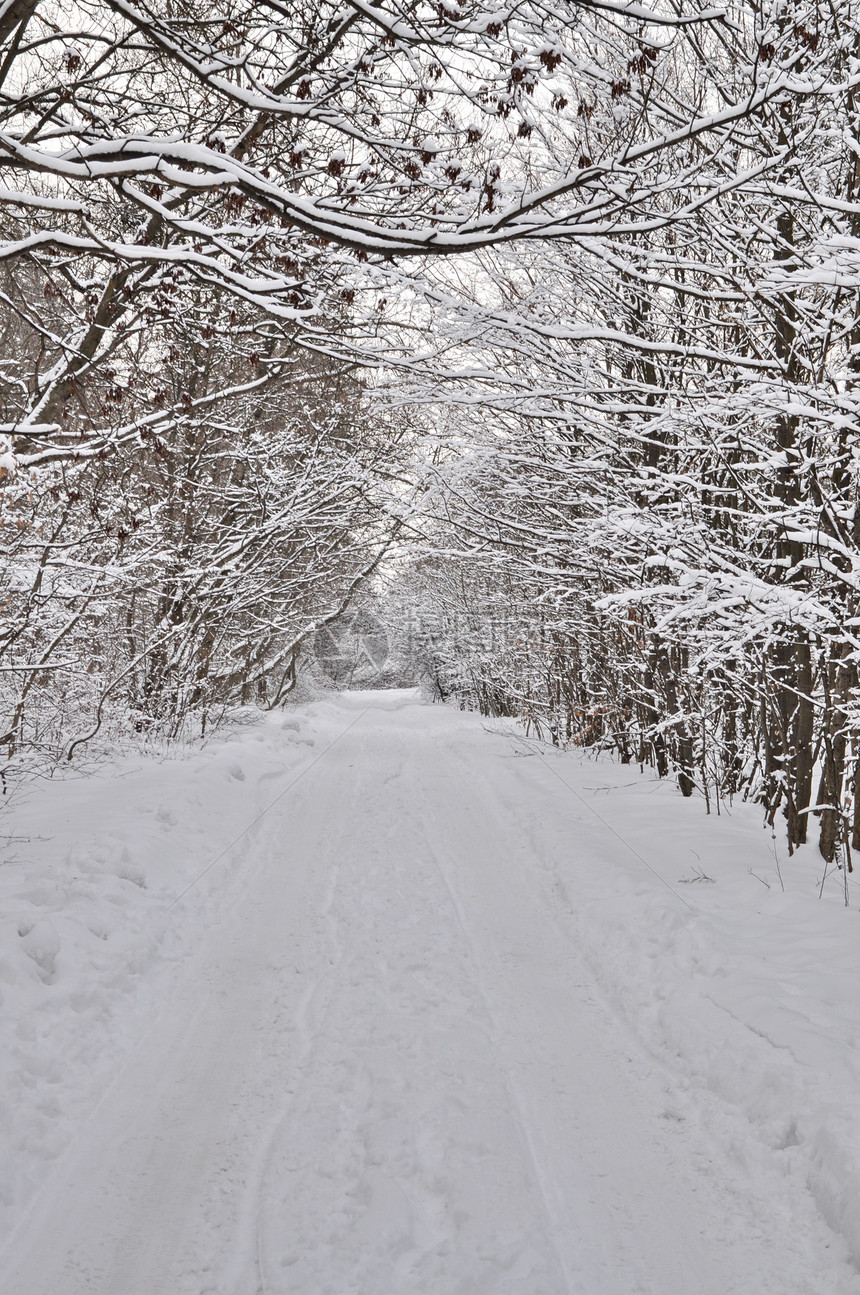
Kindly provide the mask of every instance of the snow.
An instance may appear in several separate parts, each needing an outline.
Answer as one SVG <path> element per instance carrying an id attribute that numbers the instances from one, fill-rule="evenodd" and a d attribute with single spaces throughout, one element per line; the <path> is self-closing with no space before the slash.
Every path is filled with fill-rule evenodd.
<path id="1" fill-rule="evenodd" d="M 856 1112 L 859 1027 L 857 910 L 843 907 L 841 875 L 833 874 L 818 899 L 821 863 L 810 848 L 787 860 L 747 805 L 716 816 L 639 770 L 527 743 L 516 728 L 391 692 L 346 694 L 249 721 L 182 759 L 128 759 L 91 777 L 43 783 L 8 811 L 0 888 L 0 1053 L 3 1294 L 370 1295 L 856 1295 L 860 1290 L 860 1119 Z"/>

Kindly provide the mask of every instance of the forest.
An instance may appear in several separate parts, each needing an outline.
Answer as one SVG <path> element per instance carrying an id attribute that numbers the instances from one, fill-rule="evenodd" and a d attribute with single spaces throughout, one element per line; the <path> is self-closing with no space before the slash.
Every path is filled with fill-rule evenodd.
<path id="1" fill-rule="evenodd" d="M 653 0 L 321 0 L 311 7 L 284 0 L 4 0 L 0 5 L 0 523 L 4 544 L 0 636 L 2 787 L 82 761 L 97 743 L 206 733 L 237 705 L 280 706 L 322 629 L 364 606 L 385 621 L 401 677 L 422 680 L 430 694 L 490 716 L 517 716 L 537 739 L 613 752 L 621 762 L 651 766 L 715 813 L 737 796 L 756 802 L 789 849 L 816 839 L 824 860 L 849 868 L 860 839 L 860 17 L 850 0 Z"/>

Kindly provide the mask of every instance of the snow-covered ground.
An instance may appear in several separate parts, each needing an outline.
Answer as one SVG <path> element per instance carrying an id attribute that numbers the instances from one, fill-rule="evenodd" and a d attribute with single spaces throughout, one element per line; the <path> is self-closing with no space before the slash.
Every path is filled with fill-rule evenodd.
<path id="1" fill-rule="evenodd" d="M 513 725 L 498 725 L 400 693 L 348 694 L 258 719 L 180 760 L 127 762 L 109 774 L 39 786 L 7 815 L 0 881 L 0 1195 L 4 1243 L 2 1295 L 783 1295 L 860 1295 L 860 926 L 835 874 L 818 900 L 821 863 L 811 848 L 788 860 L 747 805 L 716 818 L 646 773 L 526 744 Z"/>

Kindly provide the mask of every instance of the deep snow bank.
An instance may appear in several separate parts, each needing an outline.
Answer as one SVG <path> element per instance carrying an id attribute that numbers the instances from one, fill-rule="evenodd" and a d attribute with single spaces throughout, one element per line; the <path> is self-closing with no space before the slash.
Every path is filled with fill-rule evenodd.
<path id="1" fill-rule="evenodd" d="M 352 722 L 355 713 L 334 702 L 326 701 L 267 716 L 251 713 L 230 732 L 183 756 L 164 760 L 128 758 L 94 776 L 35 784 L 0 821 L 0 1242 L 19 1219 L 51 1164 L 93 1115 L 97 1100 L 170 985 L 176 966 L 194 948 L 203 929 L 229 904 L 234 880 L 253 858 L 256 824 L 212 867 L 213 860 Z"/>
<path id="2" fill-rule="evenodd" d="M 523 863 L 576 927 L 594 976 L 658 1063 L 682 1081 L 677 1119 L 692 1121 L 741 1163 L 766 1195 L 775 1162 L 798 1183 L 808 1184 L 825 1218 L 845 1237 L 860 1267 L 860 1119 L 856 1099 L 860 1066 L 860 933 L 857 910 L 843 908 L 841 875 L 834 874 L 818 899 L 822 863 L 812 847 L 786 859 L 764 831 L 756 808 L 740 805 L 718 818 L 637 770 L 528 745 L 512 726 L 498 725 L 499 735 L 482 734 L 475 716 L 463 716 L 463 744 L 477 776 L 499 780 L 522 814 L 535 855 Z M 90 1118 L 131 1043 L 140 1037 L 206 929 L 224 914 L 255 863 L 256 819 L 360 717 L 368 699 L 352 694 L 260 718 L 180 759 L 126 761 L 98 777 L 39 785 L 4 818 L 0 905 L 0 1239 L 21 1216 L 53 1162 Z M 372 702 L 399 707 L 408 699 L 401 692 Z"/>
<path id="3" fill-rule="evenodd" d="M 684 801 L 671 784 L 606 761 L 592 762 L 578 752 L 541 751 L 511 737 L 523 757 L 535 835 L 547 885 L 562 888 L 578 918 L 582 942 L 596 977 L 655 1057 L 687 1079 L 690 1099 L 682 1117 L 697 1121 L 747 1167 L 753 1180 L 765 1159 L 807 1184 L 825 1218 L 847 1241 L 855 1263 L 860 1268 L 860 1008 L 860 890 L 850 877 L 849 909 L 844 904 L 842 871 L 830 872 L 819 899 L 824 863 L 812 844 L 789 858 L 783 845 L 762 828 L 761 810 L 741 803 L 707 817 L 700 801 Z M 724 1117 L 727 1103 L 745 1115 L 752 1136 L 740 1140 Z"/>

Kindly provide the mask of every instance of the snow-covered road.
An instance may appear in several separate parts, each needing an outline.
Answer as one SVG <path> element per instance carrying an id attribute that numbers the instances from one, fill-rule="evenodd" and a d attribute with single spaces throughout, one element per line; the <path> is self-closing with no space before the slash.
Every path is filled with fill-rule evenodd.
<path id="1" fill-rule="evenodd" d="M 702 1125 L 688 1081 L 636 1035 L 585 954 L 577 888 L 594 875 L 606 845 L 600 822 L 555 780 L 553 770 L 457 711 L 420 706 L 405 693 L 341 698 L 342 735 L 261 821 L 226 903 L 187 959 L 88 1122 L 60 1161 L 14 1240 L 1 1291 L 9 1295 L 601 1295 L 849 1295 L 860 1283 L 797 1179 L 761 1159 L 754 1170 L 731 1147 L 745 1138 L 743 1115 L 727 1107 Z"/>

